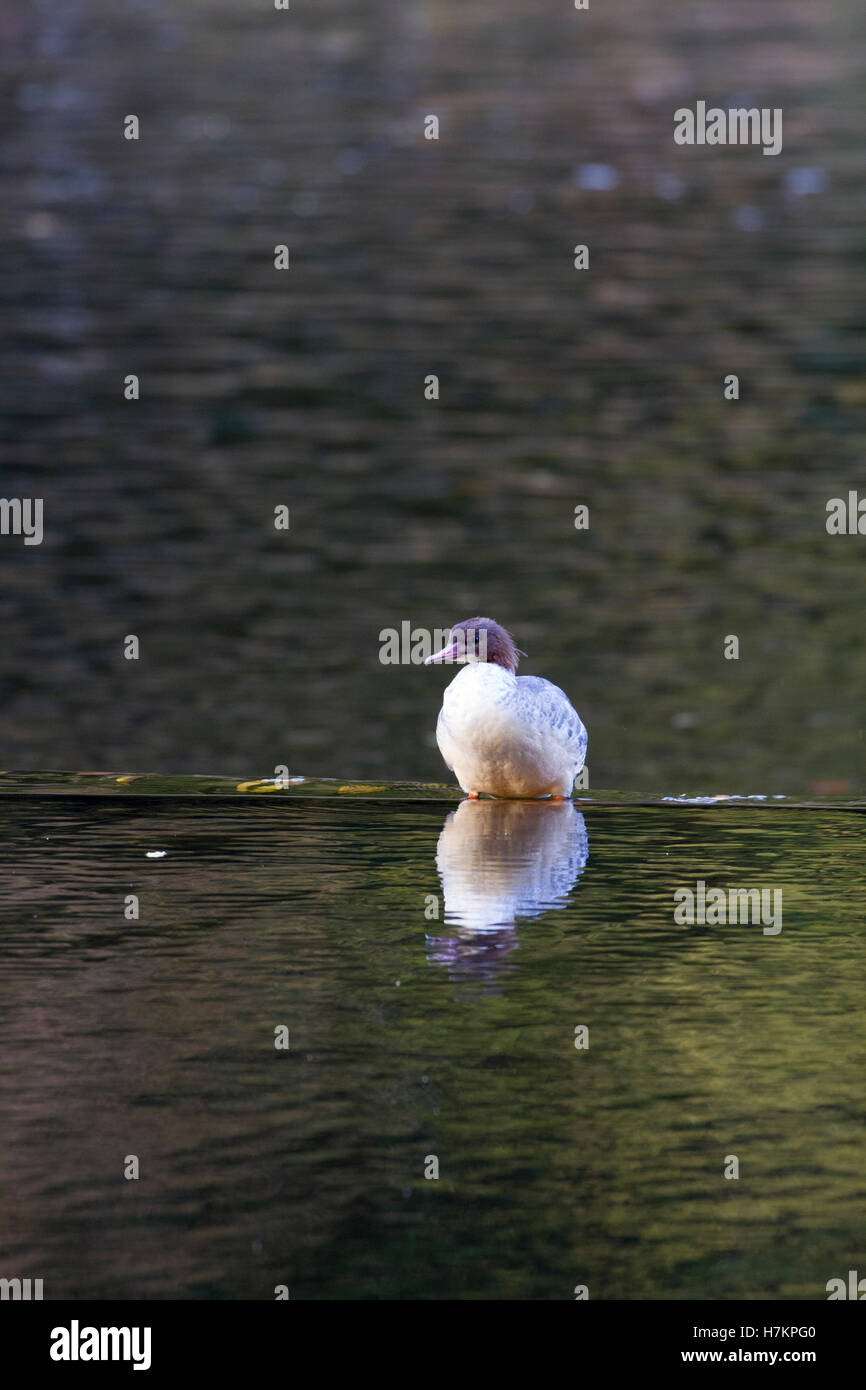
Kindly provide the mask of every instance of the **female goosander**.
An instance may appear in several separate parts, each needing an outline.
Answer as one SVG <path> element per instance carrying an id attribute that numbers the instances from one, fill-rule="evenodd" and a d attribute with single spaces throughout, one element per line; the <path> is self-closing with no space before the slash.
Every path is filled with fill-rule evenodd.
<path id="1" fill-rule="evenodd" d="M 466 665 L 446 689 L 437 725 L 437 743 L 446 763 L 472 800 L 484 793 L 501 798 L 552 796 L 556 800 L 571 798 L 575 778 L 584 764 L 588 737 L 581 719 L 562 690 L 540 677 L 516 677 L 519 654 L 509 633 L 490 618 L 479 617 L 461 622 L 451 629 L 449 645 L 426 659 L 425 664 L 454 662 Z"/>

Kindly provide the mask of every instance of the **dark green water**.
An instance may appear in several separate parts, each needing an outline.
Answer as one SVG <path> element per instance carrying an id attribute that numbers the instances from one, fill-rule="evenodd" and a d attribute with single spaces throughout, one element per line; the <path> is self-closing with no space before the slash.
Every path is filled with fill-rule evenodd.
<path id="1" fill-rule="evenodd" d="M 568 1297 L 582 1283 L 594 1298 L 824 1298 L 827 1279 L 866 1268 L 864 933 L 864 536 L 827 534 L 827 500 L 864 487 L 863 9 L 851 0 L 609 1 L 579 15 L 566 0 L 538 11 L 523 0 L 322 0 L 284 12 L 231 0 L 69 0 L 0 12 L 0 312 L 0 455 L 3 496 L 44 500 L 43 543 L 0 536 L 0 764 L 110 772 L 0 774 L 4 866 L 0 879 L 0 1277 L 42 1277 L 47 1297 L 271 1298 L 280 1283 L 296 1298 Z M 512 628 L 533 672 L 564 687 L 589 726 L 590 799 L 581 807 L 457 805 L 433 739 L 443 673 L 380 662 L 383 629 L 442 627 L 483 612 Z M 672 113 L 699 100 L 785 109 L 784 151 L 675 147 Z M 677 926 L 673 893 L 695 883 L 783 891 L 783 928 Z M 683 790 L 766 799 L 703 805 L 661 802 Z M 254 782 L 284 765 L 303 779 L 284 792 Z M 273 271 L 274 245 L 291 247 L 291 274 Z M 574 244 L 591 247 L 590 271 L 574 271 Z M 122 139 L 125 113 L 139 114 L 141 139 Z M 442 119 L 438 143 L 422 138 L 428 111 Z M 140 1181 L 122 1178 L 127 1154 L 140 1158 Z M 740 400 L 723 399 L 727 374 L 740 376 Z M 126 634 L 140 637 L 139 660 L 123 659 Z M 140 377 L 140 400 L 123 399 L 128 373 Z M 290 530 L 274 530 L 274 507 L 290 508 Z"/>
<path id="2" fill-rule="evenodd" d="M 593 1298 L 824 1299 L 827 1279 L 866 1266 L 862 990 L 866 957 L 863 911 L 866 821 L 856 810 L 562 805 L 436 800 L 285 797 L 210 800 L 9 796 L 3 800 L 0 1051 L 4 1120 L 0 1145 L 0 1273 L 44 1278 L 46 1297 L 271 1299 L 278 1283 L 294 1298 L 568 1298 L 584 1283 Z M 783 930 L 768 937 L 759 925 L 675 926 L 673 891 L 697 882 L 783 890 Z M 139 920 L 124 920 L 126 895 L 140 897 Z M 140 1158 L 140 1180 L 123 1179 L 128 1154 Z M 274 1049 L 276 1026 L 290 1029 L 289 1051 Z M 729 1154 L 740 1158 L 739 1180 L 722 1176 Z M 578 1024 L 589 1026 L 589 1050 L 573 1046 Z M 426 1156 L 439 1158 L 439 1180 L 424 1179 Z"/>
<path id="3" fill-rule="evenodd" d="M 279 763 L 306 775 L 438 779 L 444 774 L 433 736 L 443 679 L 434 672 L 380 665 L 380 632 L 408 622 L 428 630 L 487 613 L 514 631 L 532 672 L 565 688 L 589 727 L 591 784 L 673 793 L 692 784 L 794 794 L 864 792 L 864 536 L 828 536 L 826 501 L 863 486 L 866 449 L 862 95 L 866 73 L 863 6 L 854 0 L 605 0 L 578 14 L 569 0 L 535 7 L 522 0 L 316 0 L 279 14 L 259 0 L 64 0 L 64 5 L 8 6 L 0 19 L 0 236 L 2 495 L 44 498 L 43 545 L 0 544 L 0 765 L 271 775 Z M 673 112 L 700 99 L 784 109 L 784 150 L 676 147 Z M 291 247 L 291 272 L 274 272 L 275 244 Z M 125 113 L 141 117 L 139 142 L 122 139 Z M 574 271 L 574 244 L 591 247 L 590 271 Z M 439 113 L 441 140 L 422 138 L 426 113 Z M 274 506 L 290 507 L 291 529 L 274 531 Z M 140 400 L 123 399 L 126 374 L 140 376 Z M 740 376 L 740 400 L 723 399 L 726 374 Z M 439 402 L 424 400 L 426 375 L 440 376 Z M 141 640 L 139 661 L 122 656 L 127 633 Z M 575 531 L 574 506 L 590 507 L 589 530 Z M 739 660 L 724 659 L 726 635 L 740 637 Z"/>

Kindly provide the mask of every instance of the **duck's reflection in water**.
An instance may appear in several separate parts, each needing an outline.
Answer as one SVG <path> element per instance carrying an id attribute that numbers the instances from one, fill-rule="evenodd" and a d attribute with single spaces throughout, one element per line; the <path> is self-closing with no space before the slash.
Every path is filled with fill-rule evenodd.
<path id="1" fill-rule="evenodd" d="M 566 906 L 571 892 L 588 860 L 588 843 L 584 818 L 572 802 L 482 800 L 462 802 L 446 819 L 438 844 L 436 860 L 444 897 L 444 924 L 457 928 L 457 936 L 427 936 L 428 961 L 446 965 L 453 971 L 490 977 L 518 945 L 517 919 L 537 917 L 549 910 Z"/>

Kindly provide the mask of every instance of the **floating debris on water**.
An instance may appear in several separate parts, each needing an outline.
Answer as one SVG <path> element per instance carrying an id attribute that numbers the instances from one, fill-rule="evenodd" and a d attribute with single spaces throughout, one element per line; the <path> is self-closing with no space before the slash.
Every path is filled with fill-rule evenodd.
<path id="1" fill-rule="evenodd" d="M 660 801 L 687 804 L 711 804 L 726 801 L 765 801 L 769 799 L 779 800 L 788 798 L 781 794 L 774 794 L 771 799 L 765 794 L 717 794 L 702 796 L 662 796 Z"/>
<path id="2" fill-rule="evenodd" d="M 243 782 L 237 785 L 236 790 L 240 792 L 268 792 L 285 788 L 292 785 L 303 783 L 306 779 L 301 776 L 287 778 L 275 778 L 259 779 Z"/>

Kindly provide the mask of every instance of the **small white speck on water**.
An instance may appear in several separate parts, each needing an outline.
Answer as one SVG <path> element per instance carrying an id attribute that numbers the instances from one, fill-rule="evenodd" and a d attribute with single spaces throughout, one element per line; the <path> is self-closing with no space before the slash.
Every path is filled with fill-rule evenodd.
<path id="1" fill-rule="evenodd" d="M 573 173 L 573 182 L 579 187 L 586 190 L 601 191 L 607 191 L 616 187 L 620 181 L 619 171 L 613 166 L 603 163 L 587 163 L 579 166 Z"/>
<path id="2" fill-rule="evenodd" d="M 736 209 L 733 220 L 739 230 L 750 232 L 760 231 L 764 224 L 764 214 L 760 208 L 749 205 L 745 205 Z"/>
<path id="3" fill-rule="evenodd" d="M 399 979 L 395 981 L 395 987 L 400 987 L 401 982 Z"/>
<path id="4" fill-rule="evenodd" d="M 145 856 L 148 858 L 161 858 L 167 856 L 167 851 L 163 850 L 147 851 Z"/>
<path id="5" fill-rule="evenodd" d="M 821 168 L 796 168 L 790 170 L 786 175 L 784 181 L 785 192 L 795 196 L 802 196 L 822 193 L 826 191 L 829 183 L 826 171 Z"/>

